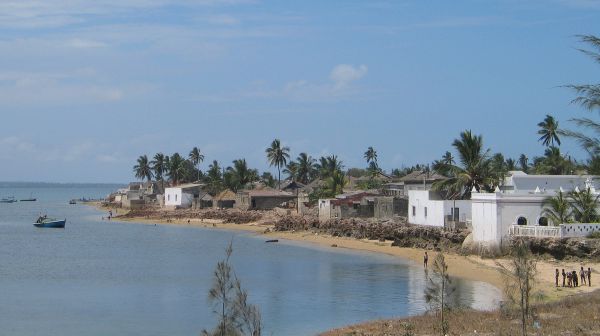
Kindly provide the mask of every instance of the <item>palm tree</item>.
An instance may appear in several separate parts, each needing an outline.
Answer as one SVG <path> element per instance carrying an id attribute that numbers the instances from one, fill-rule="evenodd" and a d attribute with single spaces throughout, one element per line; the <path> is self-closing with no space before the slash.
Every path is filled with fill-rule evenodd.
<path id="1" fill-rule="evenodd" d="M 574 169 L 573 163 L 562 155 L 559 148 L 551 146 L 545 150 L 544 157 L 538 158 L 535 159 L 535 168 L 537 173 L 542 174 L 557 175 L 561 175 L 569 173 Z"/>
<path id="2" fill-rule="evenodd" d="M 289 147 L 282 147 L 279 139 L 274 139 L 270 147 L 266 149 L 267 158 L 269 162 L 270 166 L 276 166 L 278 170 L 278 182 L 279 188 L 281 188 L 280 181 L 281 167 L 285 166 L 289 157 L 289 151 L 290 151 Z"/>
<path id="3" fill-rule="evenodd" d="M 577 126 L 595 133 L 593 137 L 582 132 L 568 131 L 563 131 L 563 134 L 575 138 L 585 150 L 587 150 L 592 156 L 600 154 L 600 140 L 597 135 L 600 134 L 600 123 L 588 118 L 575 118 L 570 120 L 574 121 Z M 581 106 L 590 111 L 596 110 L 600 109 L 600 84 L 584 84 L 582 85 L 568 85 L 567 87 L 575 91 L 579 95 L 571 102 Z M 587 43 L 594 49 L 600 50 L 600 38 L 590 35 L 578 36 L 582 42 Z M 579 49 L 585 54 L 593 58 L 596 62 L 600 63 L 600 53 L 588 50 Z"/>
<path id="4" fill-rule="evenodd" d="M 483 150 L 483 144 L 482 137 L 474 135 L 468 130 L 461 133 L 459 139 L 455 139 L 452 146 L 456 149 L 461 165 L 446 165 L 442 170 L 448 179 L 434 183 L 434 189 L 444 191 L 448 195 L 455 195 L 451 198 L 458 197 L 463 197 L 468 198 L 473 188 L 478 191 L 485 190 L 491 191 L 494 185 L 498 183 L 498 179 L 493 173 L 489 156 L 489 150 Z"/>
<path id="5" fill-rule="evenodd" d="M 152 162 L 151 160 L 152 169 L 157 180 L 163 181 L 163 175 L 167 170 L 165 155 L 161 153 L 157 153 L 154 157 Z"/>
<path id="6" fill-rule="evenodd" d="M 372 161 L 374 164 L 374 168 L 378 167 L 377 157 L 377 153 L 374 149 L 373 147 L 368 147 L 367 151 L 364 154 L 364 158 L 366 159 L 368 166 Z"/>
<path id="7" fill-rule="evenodd" d="M 442 162 L 447 165 L 451 165 L 455 164 L 455 160 L 451 153 L 452 152 L 446 151 L 444 155 L 442 157 Z"/>
<path id="8" fill-rule="evenodd" d="M 582 223 L 592 223 L 596 222 L 600 219 L 598 214 L 597 209 L 599 202 L 600 195 L 594 195 L 589 188 L 579 191 L 573 191 L 569 193 L 569 196 L 571 203 L 572 214 L 575 221 Z"/>
<path id="9" fill-rule="evenodd" d="M 560 146 L 561 142 L 559 136 L 559 129 L 558 122 L 550 115 L 546 115 L 545 119 L 537 125 L 541 128 L 538 131 L 538 135 L 542 135 L 541 136 L 538 141 L 542 141 L 542 144 L 547 147 L 554 146 L 554 142 L 555 143 Z"/>
<path id="10" fill-rule="evenodd" d="M 186 174 L 186 170 L 185 161 L 179 153 L 175 153 L 170 157 L 169 164 L 168 175 L 175 186 L 184 178 Z"/>
<path id="11" fill-rule="evenodd" d="M 215 159 L 209 166 L 206 177 L 207 185 L 209 191 L 213 196 L 219 193 L 222 189 L 222 177 L 221 168 Z"/>
<path id="12" fill-rule="evenodd" d="M 568 222 L 571 215 L 571 206 L 569 200 L 567 199 L 562 191 L 559 191 L 555 197 L 549 197 L 544 200 L 543 203 L 544 208 L 542 212 L 542 215 L 547 217 L 554 225 L 559 225 Z"/>
<path id="13" fill-rule="evenodd" d="M 529 169 L 528 159 L 526 155 L 525 154 L 521 154 L 519 157 L 518 162 L 519 160 L 519 165 L 521 169 L 524 173 L 528 173 Z"/>
<path id="14" fill-rule="evenodd" d="M 250 169 L 248 167 L 245 159 L 239 159 L 233 161 L 233 167 L 227 167 L 227 178 L 228 180 L 226 184 L 234 191 L 236 191 L 252 181 L 257 173 Z"/>
<path id="15" fill-rule="evenodd" d="M 298 167 L 297 173 L 297 177 L 298 181 L 304 184 L 307 184 L 314 178 L 316 169 L 315 168 L 315 159 L 314 159 L 306 153 L 300 153 L 296 160 Z"/>
<path id="16" fill-rule="evenodd" d="M 145 180 L 150 181 L 152 179 L 153 175 L 152 168 L 149 163 L 147 155 L 142 155 L 137 159 L 137 163 L 133 168 L 134 173 L 136 178 L 140 178 L 142 180 L 147 179 Z"/>
<path id="17" fill-rule="evenodd" d="M 343 172 L 339 170 L 335 170 L 331 175 L 326 181 L 326 185 L 325 186 L 326 192 L 329 197 L 334 197 L 339 194 L 343 193 L 343 189 L 347 183 L 347 180 Z"/>
<path id="18" fill-rule="evenodd" d="M 510 158 L 508 158 L 507 160 L 506 158 L 505 166 L 508 171 L 512 171 L 516 170 L 516 163 L 514 159 Z"/>
<path id="19" fill-rule="evenodd" d="M 319 163 L 315 164 L 315 167 L 318 171 L 321 179 L 325 179 L 333 175 L 334 171 L 340 171 L 343 169 L 343 165 L 342 161 L 338 159 L 337 155 L 331 155 L 326 157 L 322 157 L 319 159 Z"/>
<path id="20" fill-rule="evenodd" d="M 198 181 L 200 178 L 200 173 L 199 164 L 204 161 L 204 156 L 197 147 L 194 147 L 190 153 L 189 154 L 189 159 L 192 164 L 197 168 L 198 172 Z"/>
<path id="21" fill-rule="evenodd" d="M 286 167 L 283 171 L 285 175 L 286 173 L 291 180 L 295 181 L 297 180 L 298 172 L 299 168 L 297 163 L 294 161 L 290 161 L 286 166 Z"/>

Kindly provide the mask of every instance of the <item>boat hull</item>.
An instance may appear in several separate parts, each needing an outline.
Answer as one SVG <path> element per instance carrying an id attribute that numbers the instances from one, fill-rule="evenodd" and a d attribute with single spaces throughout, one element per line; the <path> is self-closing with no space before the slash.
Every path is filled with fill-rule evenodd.
<path id="1" fill-rule="evenodd" d="M 33 225 L 39 228 L 63 228 L 65 227 L 66 219 L 64 220 L 49 221 L 40 223 L 34 223 Z"/>

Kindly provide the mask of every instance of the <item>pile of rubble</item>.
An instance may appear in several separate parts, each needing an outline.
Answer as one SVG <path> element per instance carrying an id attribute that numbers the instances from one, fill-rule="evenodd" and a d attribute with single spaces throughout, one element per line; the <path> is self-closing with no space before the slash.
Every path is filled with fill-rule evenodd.
<path id="1" fill-rule="evenodd" d="M 244 224 L 261 220 L 264 215 L 258 211 L 249 211 L 233 209 L 222 209 L 218 210 L 208 209 L 202 209 L 198 210 L 194 209 L 163 210 L 159 209 L 148 208 L 146 209 L 132 210 L 118 217 L 123 218 L 138 218 L 162 220 L 174 220 L 197 219 L 206 219 L 221 220 L 226 223 Z"/>
<path id="2" fill-rule="evenodd" d="M 275 222 L 275 231 L 303 231 L 307 230 L 319 233 L 323 233 L 335 236 L 350 237 L 358 239 L 385 240 L 393 240 L 393 246 L 420 248 L 433 250 L 460 251 L 463 242 L 469 233 L 468 231 L 448 231 L 441 228 L 412 225 L 407 224 L 405 220 L 396 220 L 380 221 L 369 219 L 334 219 L 324 222 L 320 222 L 315 217 L 284 216 Z"/>
<path id="3" fill-rule="evenodd" d="M 560 260 L 567 259 L 584 259 L 600 260 L 600 239 L 582 238 L 565 238 L 561 239 L 553 238 L 524 238 L 529 242 L 530 250 L 536 255 L 550 257 Z"/>

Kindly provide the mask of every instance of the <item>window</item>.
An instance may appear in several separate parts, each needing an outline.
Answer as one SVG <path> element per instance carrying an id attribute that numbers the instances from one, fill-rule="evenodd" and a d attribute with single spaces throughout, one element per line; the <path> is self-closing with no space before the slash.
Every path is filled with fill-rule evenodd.
<path id="1" fill-rule="evenodd" d="M 538 225 L 541 226 L 548 226 L 548 218 L 543 216 L 538 219 Z"/>
<path id="2" fill-rule="evenodd" d="M 517 225 L 527 225 L 527 219 L 524 217 L 522 216 L 517 219 Z"/>
<path id="3" fill-rule="evenodd" d="M 427 207 L 424 207 L 424 216 L 427 217 Z"/>
<path id="4" fill-rule="evenodd" d="M 412 216 L 416 216 L 416 207 L 414 206 L 412 206 Z"/>

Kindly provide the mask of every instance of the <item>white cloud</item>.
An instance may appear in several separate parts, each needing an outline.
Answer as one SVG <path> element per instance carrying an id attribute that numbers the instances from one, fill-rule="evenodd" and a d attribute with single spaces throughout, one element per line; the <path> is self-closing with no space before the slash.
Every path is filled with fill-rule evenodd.
<path id="1" fill-rule="evenodd" d="M 358 80 L 366 75 L 368 71 L 367 65 L 362 65 L 355 67 L 351 65 L 345 64 L 339 64 L 332 70 L 330 74 L 330 78 L 334 83 L 334 88 L 338 90 L 346 88 L 351 82 Z"/>
<path id="2" fill-rule="evenodd" d="M 105 43 L 88 39 L 74 38 L 69 40 L 66 43 L 67 46 L 80 49 L 99 48 L 105 47 L 108 45 Z"/>

